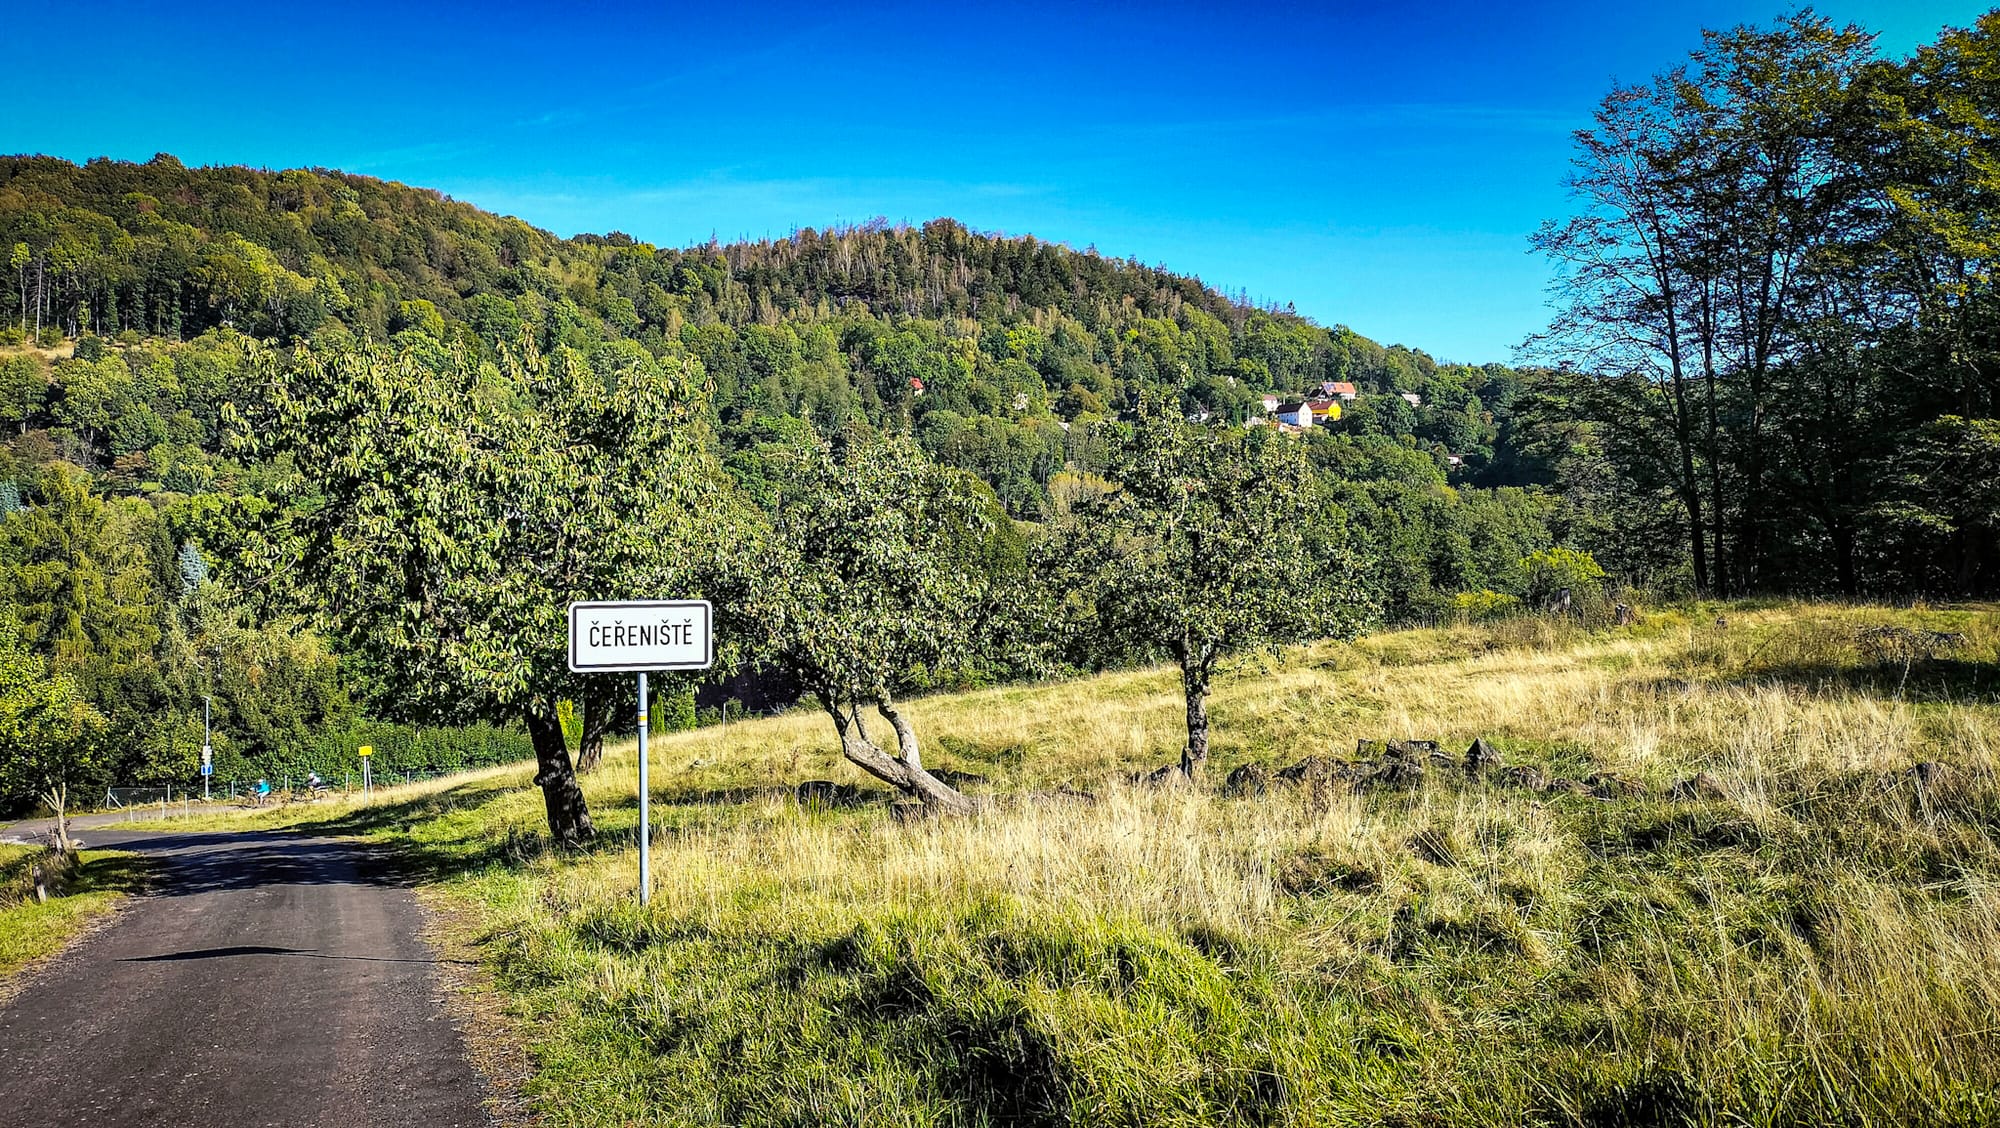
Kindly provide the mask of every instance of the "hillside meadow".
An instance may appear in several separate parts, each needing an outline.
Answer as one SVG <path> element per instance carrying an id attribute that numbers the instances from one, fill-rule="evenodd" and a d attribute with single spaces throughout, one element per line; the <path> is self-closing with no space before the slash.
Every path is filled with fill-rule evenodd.
<path id="1" fill-rule="evenodd" d="M 855 783 L 822 716 L 805 711 L 665 737 L 653 744 L 655 901 L 635 904 L 633 747 L 614 747 L 587 785 L 601 840 L 584 854 L 551 853 L 525 766 L 391 792 L 370 808 L 316 805 L 248 817 L 375 836 L 403 850 L 509 1017 L 487 1036 L 526 1048 L 534 1067 L 524 1095 L 553 1124 L 967 1125 L 1710 1124 L 1990 1124 L 2000 1113 L 2000 787 L 2000 613 L 1741 603 L 1653 613 L 1636 625 L 1596 632 L 1538 619 L 1389 634 L 1242 660 L 1217 685 L 1214 772 L 1198 787 L 1147 788 L 1129 778 L 1178 754 L 1181 707 L 1172 670 L 1142 670 L 1062 684 L 984 690 L 911 703 L 931 766 L 983 775 L 988 807 L 972 818 L 898 820 L 881 793 L 796 800 L 805 780 Z M 1339 772 L 1232 793 L 1223 780 L 1233 767 L 1356 755 L 1357 740 L 1437 740 L 1420 779 L 1349 781 Z M 1951 635 L 1930 658 L 1881 645 L 1880 625 Z M 1476 737 L 1498 749 L 1502 765 L 1475 776 L 1455 762 Z"/>

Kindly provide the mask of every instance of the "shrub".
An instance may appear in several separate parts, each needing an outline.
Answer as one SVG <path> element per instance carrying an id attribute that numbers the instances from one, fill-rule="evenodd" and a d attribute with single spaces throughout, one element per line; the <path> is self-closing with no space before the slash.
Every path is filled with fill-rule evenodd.
<path id="1" fill-rule="evenodd" d="M 340 728 L 321 731 L 305 745 L 251 761 L 252 769 L 279 778 L 303 776 L 312 770 L 334 782 L 359 771 L 358 747 L 372 746 L 371 767 L 378 776 L 386 772 L 443 773 L 533 758 L 532 743 L 524 730 L 487 724 L 458 727 L 420 727 L 365 720 Z"/>
<path id="2" fill-rule="evenodd" d="M 1530 607 L 1541 609 L 1558 599 L 1565 588 L 1571 593 L 1571 606 L 1578 616 L 1591 623 L 1605 619 L 1609 608 L 1605 590 L 1606 573 L 1589 553 L 1561 547 L 1554 547 L 1532 553 L 1520 560 L 1525 598 Z"/>
<path id="3" fill-rule="evenodd" d="M 1522 606 L 1522 600 L 1516 596 L 1487 589 L 1482 589 L 1478 591 L 1458 593 L 1451 598 L 1451 612 L 1456 621 L 1464 623 L 1487 621 L 1505 617 L 1519 612 Z"/>
<path id="4" fill-rule="evenodd" d="M 697 727 L 697 714 L 694 691 L 691 687 L 659 696 L 651 702 L 649 724 L 655 733 L 688 731 Z"/>

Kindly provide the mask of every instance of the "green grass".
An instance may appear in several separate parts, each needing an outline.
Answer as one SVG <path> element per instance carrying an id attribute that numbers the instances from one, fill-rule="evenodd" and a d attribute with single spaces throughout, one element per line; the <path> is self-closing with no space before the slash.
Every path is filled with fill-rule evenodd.
<path id="1" fill-rule="evenodd" d="M 114 908 L 120 898 L 141 888 L 145 874 L 139 860 L 129 854 L 100 850 L 82 850 L 74 867 L 51 880 L 50 898 L 45 902 L 35 900 L 32 869 L 36 864 L 53 867 L 53 855 L 38 847 L 0 845 L 0 981 L 54 954 L 92 922 Z"/>
<path id="2" fill-rule="evenodd" d="M 803 810 L 786 789 L 810 777 L 855 782 L 820 718 L 803 713 L 664 738 L 654 743 L 656 900 L 635 905 L 631 747 L 613 750 L 587 787 L 603 835 L 590 852 L 550 853 L 527 766 L 389 793 L 367 810 L 336 805 L 247 816 L 264 823 L 368 834 L 400 847 L 459 916 L 534 1056 L 530 1093 L 552 1125 L 1981 1124 L 2000 1122 L 2000 617 L 1991 612 L 1765 604 L 1655 614 L 1635 627 L 1593 633 L 1536 620 L 1398 634 L 1244 661 L 1217 686 L 1217 768 L 1353 753 L 1357 738 L 1428 737 L 1455 751 L 1484 735 L 1513 763 L 1572 778 L 1611 771 L 1648 789 L 1620 801 L 1528 791 L 1437 769 L 1410 791 L 1300 788 L 1230 799 L 1210 787 L 1134 790 L 1122 774 L 1170 760 L 1179 745 L 1177 679 L 1162 670 L 921 700 L 912 709 L 935 763 L 989 775 L 995 806 L 971 819 L 901 825 L 881 805 Z M 1853 639 L 1882 621 L 1965 633 L 1964 649 L 1911 669 L 1875 664 Z M 1700 769 L 1724 780 L 1727 799 L 1674 801 L 1667 788 Z M 1022 797 L 1065 781 L 1097 791 L 1094 806 Z M 1951 766 L 1936 787 L 1920 787 L 1906 772 L 1920 760 Z"/>

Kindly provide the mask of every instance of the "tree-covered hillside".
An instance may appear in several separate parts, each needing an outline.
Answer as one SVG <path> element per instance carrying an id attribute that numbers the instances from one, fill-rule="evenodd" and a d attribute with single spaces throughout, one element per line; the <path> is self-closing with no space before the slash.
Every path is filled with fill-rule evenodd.
<path id="1" fill-rule="evenodd" d="M 1331 380 L 1353 383 L 1363 394 L 1334 431 L 1307 437 L 1317 463 L 1351 481 L 1386 480 L 1433 489 L 1447 480 L 1526 482 L 1541 469 L 1522 451 L 1495 454 L 1515 403 L 1535 377 L 1499 366 L 1440 366 L 1424 354 L 1230 298 L 1196 280 L 1035 240 L 981 235 L 945 219 L 910 228 L 879 223 L 749 244 L 662 250 L 615 234 L 564 240 L 423 190 L 322 170 L 191 169 L 164 155 L 142 165 L 97 159 L 81 167 L 50 158 L 0 158 L 0 245 L 11 246 L 17 284 L 0 304 L 16 333 L 54 346 L 68 334 L 110 343 L 49 367 L 25 353 L 8 362 L 4 414 L 19 432 L 43 432 L 63 459 L 104 472 L 110 488 L 142 492 L 147 481 L 197 494 L 192 478 L 228 470 L 195 452 L 217 453 L 218 405 L 231 397 L 229 335 L 336 346 L 362 339 L 456 343 L 491 360 L 506 345 L 698 359 L 713 386 L 707 407 L 740 480 L 757 483 L 757 447 L 785 417 L 911 433 L 933 458 L 981 477 L 1016 518 L 1036 519 L 1048 512 L 1048 481 L 1065 467 L 1101 472 L 1105 455 L 1091 425 L 1126 414 L 1150 388 L 1166 391 L 1190 416 L 1239 423 L 1263 416 L 1265 392 L 1293 398 Z M 1437 559 L 1396 583 L 1399 592 L 1434 570 L 1442 590 L 1507 582 L 1463 561 Z M 1407 502 L 1457 510 L 1455 494 Z M 1530 505 L 1534 523 L 1561 517 Z"/>
<path id="2" fill-rule="evenodd" d="M 781 240 L 661 249 L 617 233 L 564 239 L 423 190 L 337 172 L 0 157 L 0 241 L 12 273 L 0 302 L 0 586 L 14 621 L 7 668 L 89 706 L 65 732 L 109 734 L 114 778 L 185 774 L 200 697 L 218 699 L 223 746 L 247 769 L 304 762 L 366 723 L 494 724 L 531 734 L 559 834 L 588 833 L 568 758 L 595 759 L 617 687 L 559 671 L 560 602 L 649 591 L 712 597 L 725 611 L 727 672 L 817 699 L 856 766 L 934 799 L 915 752 L 896 702 L 910 692 L 1173 658 L 1185 675 L 1191 775 L 1203 758 L 1210 667 L 1234 653 L 1387 621 L 1480 617 L 1553 607 L 1600 620 L 1619 603 L 1748 590 L 1962 598 L 2000 591 L 2000 310 L 1991 276 L 2000 15 L 1892 62 L 1864 34 L 1803 13 L 1773 27 L 1711 34 L 1687 66 L 1610 94 L 1578 144 L 1576 215 L 1535 237 L 1560 279 L 1543 368 L 1444 364 L 1136 262 L 936 221 L 803 231 Z M 895 731 L 894 755 L 861 724 L 872 709 Z"/>

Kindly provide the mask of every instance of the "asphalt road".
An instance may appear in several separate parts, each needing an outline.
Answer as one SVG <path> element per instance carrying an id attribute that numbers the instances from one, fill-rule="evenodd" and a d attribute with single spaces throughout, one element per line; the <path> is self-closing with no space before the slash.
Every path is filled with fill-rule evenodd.
<path id="1" fill-rule="evenodd" d="M 436 958 L 418 937 L 421 915 L 412 895 L 357 847 L 336 840 L 260 832 L 136 834 L 86 829 L 77 833 L 90 846 L 131 850 L 155 860 L 157 885 L 32 978 L 0 1012 L 0 1123 L 15 1128 L 39 1126 L 252 1128 L 258 1126 L 366 1128 L 486 1126 L 483 1085 L 466 1061 L 460 1037 L 440 1006 Z"/>

